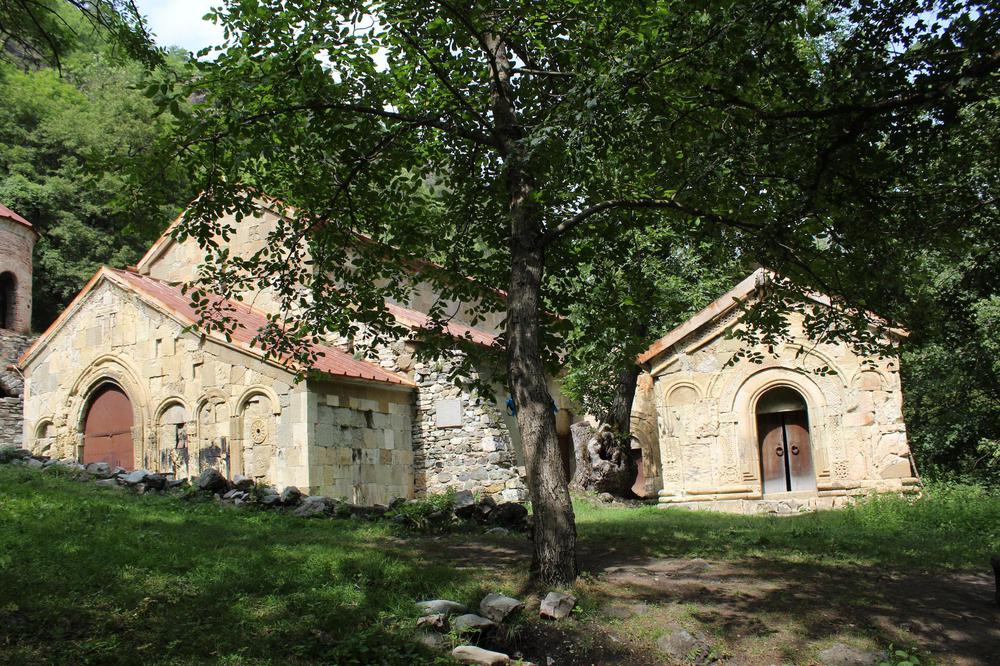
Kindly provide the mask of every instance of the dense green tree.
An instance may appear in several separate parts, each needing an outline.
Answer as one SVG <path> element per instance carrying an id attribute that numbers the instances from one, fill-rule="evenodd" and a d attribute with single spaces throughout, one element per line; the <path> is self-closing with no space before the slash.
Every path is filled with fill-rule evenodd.
<path id="1" fill-rule="evenodd" d="M 36 66 L 47 65 L 60 69 L 63 59 L 96 36 L 123 56 L 153 66 L 161 64 L 163 54 L 154 45 L 135 3 L 130 0 L 0 0 L 0 58 L 22 65 Z"/>
<path id="2" fill-rule="evenodd" d="M 165 133 L 168 121 L 137 86 L 147 78 L 142 65 L 112 56 L 105 40 L 94 37 L 78 44 L 79 50 L 61 53 L 62 69 L 22 67 L 0 61 L 0 200 L 30 220 L 41 234 L 36 247 L 34 278 L 34 327 L 40 330 L 49 324 L 102 263 L 121 267 L 135 262 L 189 196 L 182 179 L 165 170 L 147 171 L 142 197 L 136 196 L 121 166 L 140 160 L 144 149 Z M 180 56 L 174 56 L 175 66 L 180 66 Z"/>
<path id="3" fill-rule="evenodd" d="M 558 348 L 565 321 L 548 315 L 566 313 L 574 290 L 565 288 L 591 266 L 573 239 L 615 239 L 632 224 L 663 225 L 696 237 L 704 228 L 724 229 L 742 258 L 770 266 L 805 284 L 830 292 L 842 307 L 809 313 L 817 337 L 876 340 L 866 308 L 897 314 L 885 304 L 904 293 L 897 275 L 908 247 L 934 245 L 963 233 L 963 219 L 939 227 L 914 225 L 904 212 L 928 189 L 917 181 L 966 107 L 998 94 L 998 11 L 992 3 L 883 0 L 812 2 L 586 1 L 465 3 L 417 1 L 292 3 L 257 0 L 228 3 L 217 15 L 226 29 L 226 42 L 215 61 L 199 62 L 197 78 L 174 98 L 181 126 L 169 156 L 180 155 L 204 192 L 178 234 L 197 236 L 209 253 L 203 287 L 230 296 L 256 283 L 275 287 L 297 336 L 276 325 L 260 338 L 274 353 L 297 352 L 307 361 L 306 341 L 329 332 L 350 333 L 357 322 L 389 325 L 382 298 L 405 291 L 404 260 L 437 257 L 445 269 L 426 272 L 447 299 L 471 300 L 486 288 L 505 288 L 507 300 L 484 299 L 483 307 L 506 307 L 506 374 L 525 451 L 534 517 L 534 568 L 545 583 L 566 583 L 576 575 L 574 518 L 556 442 L 544 365 Z M 220 211 L 250 212 L 254 189 L 278 198 L 296 210 L 255 256 L 231 256 L 218 245 Z M 777 334 L 788 298 L 768 298 L 755 320 L 765 335 Z M 180 102 L 197 93 L 200 100 L 188 114 Z M 356 243 L 358 232 L 377 243 Z M 432 206 L 425 193 L 433 178 Z"/>

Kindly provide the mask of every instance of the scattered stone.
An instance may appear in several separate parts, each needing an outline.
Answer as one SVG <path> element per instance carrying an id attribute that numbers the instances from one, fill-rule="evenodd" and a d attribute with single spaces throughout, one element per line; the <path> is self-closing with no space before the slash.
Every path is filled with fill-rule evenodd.
<path id="1" fill-rule="evenodd" d="M 502 666 L 510 663 L 509 657 L 503 653 L 495 652 L 474 646 L 465 645 L 454 648 L 451 653 L 452 657 L 461 663 L 470 664 L 474 664 L 480 666 Z"/>
<path id="2" fill-rule="evenodd" d="M 476 506 L 475 519 L 479 522 L 484 523 L 488 521 L 491 515 L 497 506 L 497 502 L 490 496 L 486 496 L 478 502 Z"/>
<path id="3" fill-rule="evenodd" d="M 417 642 L 432 650 L 441 650 L 445 648 L 445 638 L 436 633 L 427 631 L 422 631 L 417 633 L 416 638 Z"/>
<path id="4" fill-rule="evenodd" d="M 212 468 L 208 468 L 201 473 L 198 478 L 196 484 L 199 490 L 214 492 L 224 490 L 228 488 L 228 483 L 223 475 L 219 471 Z"/>
<path id="5" fill-rule="evenodd" d="M 472 518 L 476 511 L 476 502 L 473 493 L 469 490 L 463 490 L 456 493 L 454 497 L 454 514 L 460 518 L 465 519 Z"/>
<path id="6" fill-rule="evenodd" d="M 93 476 L 103 479 L 109 478 L 112 474 L 112 472 L 109 464 L 105 462 L 94 462 L 86 465 L 85 470 Z M 39 461 L 39 468 L 41 465 Z"/>
<path id="7" fill-rule="evenodd" d="M 180 479 L 167 480 L 166 489 L 169 490 L 190 486 L 187 477 Z"/>
<path id="8" fill-rule="evenodd" d="M 505 502 L 498 505 L 491 513 L 489 518 L 491 522 L 499 526 L 511 529 L 524 528 L 528 514 L 528 509 L 521 504 L 512 502 Z"/>
<path id="9" fill-rule="evenodd" d="M 242 491 L 249 491 L 254 487 L 255 483 L 252 479 L 240 474 L 238 474 L 233 477 L 232 482 L 234 489 Z"/>
<path id="10" fill-rule="evenodd" d="M 497 626 L 491 619 L 474 614 L 468 613 L 455 617 L 451 622 L 452 627 L 458 634 L 469 632 L 486 630 Z"/>
<path id="11" fill-rule="evenodd" d="M 333 505 L 333 501 L 328 498 L 320 496 L 307 496 L 303 501 L 299 507 L 294 510 L 294 515 L 301 517 L 313 517 L 326 515 L 327 511 Z"/>
<path id="12" fill-rule="evenodd" d="M 517 611 L 523 609 L 524 603 L 516 599 L 501 594 L 491 593 L 484 597 L 480 604 L 480 611 L 482 615 L 497 623 L 503 622 L 508 616 Z"/>
<path id="13" fill-rule="evenodd" d="M 823 666 L 869 666 L 878 662 L 883 657 L 880 653 L 855 647 L 842 643 L 837 643 L 819 652 L 819 663 Z"/>
<path id="14" fill-rule="evenodd" d="M 124 484 L 131 486 L 135 486 L 145 481 L 150 472 L 141 468 L 140 470 L 136 470 L 124 476 Z"/>
<path id="15" fill-rule="evenodd" d="M 261 497 L 260 500 L 261 505 L 268 507 L 274 507 L 280 505 L 280 496 L 275 494 L 269 494 Z"/>
<path id="16" fill-rule="evenodd" d="M 40 469 L 44 466 L 43 462 L 37 459 L 33 458 L 28 458 L 25 462 L 26 466 L 30 468 Z"/>
<path id="17" fill-rule="evenodd" d="M 556 620 L 562 619 L 569 616 L 572 611 L 577 604 L 577 600 L 574 596 L 553 591 L 548 593 L 541 603 L 539 612 L 541 617 Z"/>
<path id="18" fill-rule="evenodd" d="M 390 510 L 395 510 L 403 506 L 407 503 L 407 499 L 403 497 L 397 497 L 392 499 L 389 503 L 388 508 Z"/>
<path id="19" fill-rule="evenodd" d="M 668 633 L 660 637 L 657 641 L 657 647 L 673 659 L 685 663 L 691 662 L 701 664 L 707 662 L 710 651 L 710 646 L 703 636 L 693 634 L 682 628 Z"/>
<path id="20" fill-rule="evenodd" d="M 167 482 L 167 478 L 164 474 L 156 473 L 152 473 L 147 475 L 143 482 L 146 485 L 147 489 L 158 490 L 163 490 L 165 487 Z"/>
<path id="21" fill-rule="evenodd" d="M 417 620 L 417 626 L 420 627 L 432 629 L 439 631 L 447 631 L 448 625 L 448 618 L 447 614 L 441 613 L 423 616 Z"/>
<path id="22" fill-rule="evenodd" d="M 280 501 L 282 505 L 290 506 L 298 504 L 302 496 L 302 492 L 295 486 L 286 486 L 282 491 L 280 495 Z"/>
<path id="23" fill-rule="evenodd" d="M 485 532 L 485 534 L 492 535 L 498 535 L 502 536 L 507 535 L 511 532 L 509 530 L 503 527 L 496 526 L 488 529 Z"/>
<path id="24" fill-rule="evenodd" d="M 450 615 L 467 613 L 467 607 L 460 603 L 448 600 L 438 599 L 417 602 L 417 606 L 428 614 L 441 614 Z"/>
<path id="25" fill-rule="evenodd" d="M 706 560 L 699 558 L 694 558 L 685 564 L 682 569 L 684 573 L 703 573 L 712 567 Z"/>
<path id="26" fill-rule="evenodd" d="M 604 503 L 611 503 L 614 501 L 614 497 L 611 493 L 603 492 L 598 495 L 598 500 Z"/>
<path id="27" fill-rule="evenodd" d="M 113 488 L 118 486 L 118 480 L 113 478 L 109 478 L 107 479 L 101 479 L 95 482 L 95 486 L 102 487 Z"/>
<path id="28" fill-rule="evenodd" d="M 131 486 L 134 492 L 138 495 L 143 495 L 147 492 L 147 487 L 145 483 L 138 483 Z"/>

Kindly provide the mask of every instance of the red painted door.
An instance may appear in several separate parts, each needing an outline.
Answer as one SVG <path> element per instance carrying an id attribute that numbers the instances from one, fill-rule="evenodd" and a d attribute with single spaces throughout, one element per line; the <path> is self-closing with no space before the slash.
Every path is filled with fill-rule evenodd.
<path id="1" fill-rule="evenodd" d="M 123 391 L 115 386 L 107 386 L 99 390 L 92 400 L 85 419 L 84 430 L 83 463 L 106 462 L 113 468 L 118 466 L 130 471 L 133 467 L 134 455 L 131 431 L 133 414 L 129 399 Z"/>

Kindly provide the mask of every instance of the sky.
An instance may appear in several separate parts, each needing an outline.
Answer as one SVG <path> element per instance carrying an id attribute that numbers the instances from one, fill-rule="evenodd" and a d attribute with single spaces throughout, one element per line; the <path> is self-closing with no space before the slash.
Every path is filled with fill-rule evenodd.
<path id="1" fill-rule="evenodd" d="M 139 10 L 147 19 L 149 27 L 155 36 L 156 43 L 163 47 L 178 46 L 189 51 L 195 52 L 204 47 L 220 43 L 222 39 L 222 31 L 217 25 L 201 19 L 212 6 L 218 6 L 222 4 L 221 0 L 135 0 Z"/>

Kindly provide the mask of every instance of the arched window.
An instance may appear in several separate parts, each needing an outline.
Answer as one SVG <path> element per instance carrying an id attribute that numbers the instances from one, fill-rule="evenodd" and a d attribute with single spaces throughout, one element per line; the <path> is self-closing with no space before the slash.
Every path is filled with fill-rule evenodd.
<path id="1" fill-rule="evenodd" d="M 3 272 L 0 276 L 0 328 L 8 329 L 13 327 L 14 322 L 16 284 L 16 279 L 12 272 Z"/>

